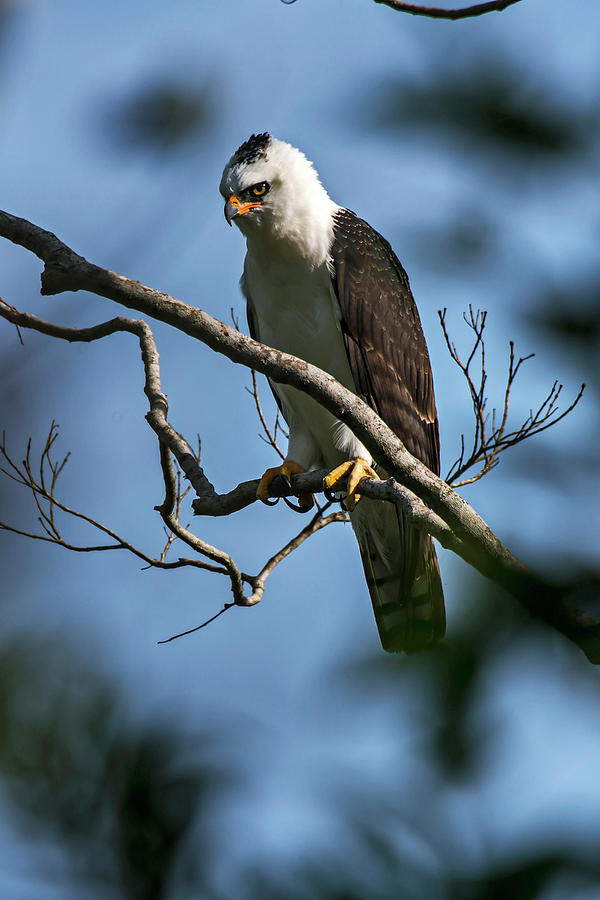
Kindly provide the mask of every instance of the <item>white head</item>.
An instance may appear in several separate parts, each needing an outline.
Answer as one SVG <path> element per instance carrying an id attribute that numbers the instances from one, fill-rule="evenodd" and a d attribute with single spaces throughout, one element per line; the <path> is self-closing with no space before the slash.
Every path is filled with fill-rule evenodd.
<path id="1" fill-rule="evenodd" d="M 264 133 L 252 136 L 238 148 L 225 167 L 219 189 L 225 201 L 225 216 L 229 224 L 235 222 L 247 239 L 249 247 L 271 244 L 275 241 L 287 244 L 290 250 L 298 252 L 318 264 L 326 259 L 332 236 L 332 215 L 339 208 L 328 196 L 312 164 L 301 151 Z"/>

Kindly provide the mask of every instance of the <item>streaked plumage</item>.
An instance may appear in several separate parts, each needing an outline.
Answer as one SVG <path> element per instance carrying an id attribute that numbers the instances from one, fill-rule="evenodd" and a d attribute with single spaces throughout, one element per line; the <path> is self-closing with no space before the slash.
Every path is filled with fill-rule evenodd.
<path id="1" fill-rule="evenodd" d="M 370 404 L 402 440 L 407 449 L 437 473 L 439 469 L 439 439 L 431 370 L 426 344 L 406 273 L 386 240 L 355 214 L 335 204 L 322 186 L 311 163 L 294 147 L 264 134 L 254 135 L 237 150 L 224 169 L 221 185 L 228 222 L 235 221 L 247 239 L 247 251 L 241 285 L 248 302 L 248 319 L 252 335 L 265 343 L 301 357 L 327 371 Z M 410 528 L 395 505 L 362 499 L 351 513 L 383 648 L 411 652 L 427 648 L 444 634 L 444 602 L 436 556 L 431 538 Z M 357 456 L 371 463 L 371 455 L 347 427 L 300 390 L 272 382 L 272 388 L 291 432 L 287 456 L 304 468 L 332 467 Z"/>

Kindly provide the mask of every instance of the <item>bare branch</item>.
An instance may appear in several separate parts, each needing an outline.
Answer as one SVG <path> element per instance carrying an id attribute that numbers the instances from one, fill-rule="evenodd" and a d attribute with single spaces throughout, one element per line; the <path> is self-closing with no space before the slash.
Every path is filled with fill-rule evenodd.
<path id="1" fill-rule="evenodd" d="M 269 428 L 264 415 L 259 395 L 257 379 L 255 370 L 251 369 L 252 390 L 245 388 L 253 396 L 256 411 L 264 434 L 258 436 L 274 449 L 282 460 L 286 457 L 278 445 L 276 440 L 278 427 L 286 437 L 286 432 L 279 424 L 279 409 L 277 412 L 273 432 Z M 240 332 L 239 321 L 232 306 L 230 312 L 231 318 L 236 331 Z"/>
<path id="2" fill-rule="evenodd" d="M 165 488 L 165 500 L 156 508 L 168 528 L 167 543 L 158 560 L 151 558 L 120 537 L 119 548 L 128 549 L 147 562 L 149 567 L 174 568 L 191 565 L 229 576 L 235 604 L 245 606 L 259 602 L 263 592 L 253 590 L 250 596 L 245 596 L 242 575 L 231 555 L 208 543 L 182 526 L 179 520 L 182 497 L 171 461 L 171 451 L 185 470 L 199 497 L 209 498 L 216 493 L 199 465 L 199 460 L 187 442 L 172 427 L 166 419 L 167 401 L 161 387 L 159 357 L 151 329 L 145 322 L 122 317 L 85 329 L 64 328 L 20 312 L 0 299 L 0 314 L 17 324 L 70 341 L 93 341 L 121 331 L 132 333 L 139 337 L 145 374 L 145 391 L 150 403 L 150 412 L 145 417 L 158 435 L 161 466 Z M 40 524 L 47 533 L 47 539 L 70 549 L 78 549 L 72 545 L 67 545 L 54 526 L 54 506 L 83 519 L 106 533 L 112 533 L 95 520 L 58 503 L 53 495 L 56 481 L 69 456 L 59 464 L 54 464 L 49 453 L 58 434 L 53 421 L 41 458 L 39 484 L 34 480 L 30 458 L 31 444 L 29 441 L 24 465 L 25 473 L 19 482 L 31 488 L 39 513 Z M 181 559 L 176 563 L 165 563 L 166 553 L 176 538 L 217 565 L 211 565 L 194 560 Z M 52 490 L 46 490 L 45 479 L 46 466 L 52 474 Z M 40 498 L 48 500 L 49 512 L 45 511 Z M 2 530 L 15 531 L 10 525 L 0 524 Z M 3 456 L 10 461 L 2 446 Z M 108 549 L 103 548 L 78 548 L 82 549 Z"/>
<path id="3" fill-rule="evenodd" d="M 253 591 L 251 597 L 253 601 L 243 604 L 250 606 L 260 602 L 264 593 L 264 583 L 275 567 L 310 537 L 326 526 L 335 522 L 348 522 L 349 518 L 345 513 L 338 511 L 325 517 L 320 510 L 306 526 L 279 551 L 271 557 L 256 576 L 242 574 L 243 580 L 251 585 Z M 210 624 L 221 615 L 237 604 L 235 602 L 227 604 L 217 613 L 196 627 L 176 634 L 167 639 L 158 642 L 159 644 L 166 643 L 187 635 L 194 633 Z"/>
<path id="4" fill-rule="evenodd" d="M 150 567 L 169 568 L 193 566 L 213 572 L 230 576 L 233 592 L 237 603 L 243 603 L 243 586 L 240 573 L 230 556 L 198 538 L 182 527 L 173 512 L 177 494 L 170 458 L 170 453 L 162 442 L 168 464 L 163 464 L 163 474 L 170 468 L 169 475 L 165 475 L 166 496 L 162 507 L 157 507 L 172 532 L 194 550 L 219 565 L 211 565 L 198 560 L 182 559 L 173 563 L 166 563 L 163 556 L 157 560 L 149 556 L 92 518 L 65 506 L 57 501 L 54 494 L 56 480 L 68 457 L 58 466 L 50 460 L 50 451 L 56 437 L 55 426 L 53 422 L 40 462 L 40 477 L 38 482 L 34 479 L 30 459 L 31 443 L 29 442 L 22 475 L 9 458 L 4 445 L 0 448 L 4 457 L 21 477 L 20 483 L 31 488 L 40 516 L 40 522 L 50 538 L 54 530 L 54 542 L 70 549 L 88 550 L 97 548 L 77 548 L 62 540 L 54 525 L 54 507 L 58 508 L 71 515 L 82 519 L 115 539 L 114 548 L 126 549 L 145 561 Z M 167 401 L 160 384 L 159 357 L 151 330 L 146 322 L 120 317 L 90 328 L 82 329 L 67 328 L 49 323 L 29 314 L 20 313 L 13 307 L 0 300 L 0 314 L 16 324 L 70 341 L 93 341 L 121 331 L 133 333 L 139 338 L 146 377 L 144 390 L 150 403 L 150 411 L 146 417 L 151 425 L 176 453 L 178 460 L 198 493 L 203 496 L 214 491 L 188 444 L 166 421 Z M 47 465 L 52 474 L 52 489 L 47 491 L 44 479 Z M 8 532 L 16 530 L 3 522 L 0 527 Z M 49 502 L 49 514 L 41 504 L 41 498 Z"/>
<path id="5" fill-rule="evenodd" d="M 22 327 L 29 328 L 45 334 L 71 342 L 91 342 L 121 332 L 128 332 L 138 337 L 140 344 L 145 373 L 144 391 L 149 401 L 150 410 L 146 417 L 147 421 L 163 442 L 171 449 L 198 496 L 209 496 L 214 493 L 214 488 L 199 465 L 195 454 L 185 439 L 174 430 L 167 421 L 168 404 L 166 396 L 162 391 L 160 381 L 159 356 L 151 329 L 146 322 L 120 316 L 95 326 L 79 329 L 60 326 L 45 321 L 31 314 L 21 312 L 0 298 L 0 316 Z"/>
<path id="6" fill-rule="evenodd" d="M 346 513 L 339 511 L 323 516 L 324 511 L 332 504 L 328 503 L 323 509 L 319 509 L 308 524 L 280 550 L 271 557 L 256 576 L 243 575 L 245 581 L 253 587 L 253 594 L 257 599 L 256 603 L 261 599 L 264 591 L 264 583 L 275 567 L 300 546 L 310 537 L 326 526 L 333 523 L 346 523 L 350 521 Z"/>
<path id="7" fill-rule="evenodd" d="M 258 417 L 265 435 L 258 435 L 277 452 L 281 459 L 285 459 L 285 455 L 280 448 L 277 442 L 276 437 L 278 428 L 282 430 L 279 424 L 279 410 L 277 413 L 273 433 L 269 428 L 265 418 L 260 400 L 258 389 L 257 379 L 255 370 L 251 368 L 252 390 L 246 389 L 253 396 Z"/>
<path id="8" fill-rule="evenodd" d="M 531 411 L 529 415 L 519 427 L 507 432 L 507 426 L 511 392 L 522 364 L 535 356 L 530 354 L 515 361 L 514 342 L 510 341 L 508 372 L 501 416 L 497 425 L 496 409 L 492 409 L 490 429 L 489 417 L 486 412 L 487 402 L 485 391 L 487 381 L 484 334 L 487 312 L 478 310 L 474 312 L 470 305 L 468 315 L 463 312 L 463 319 L 474 334 L 473 346 L 464 364 L 449 335 L 446 325 L 446 309 L 438 311 L 445 341 L 451 357 L 463 373 L 469 389 L 475 420 L 474 438 L 470 455 L 465 459 L 465 438 L 461 434 L 461 451 L 446 476 L 446 481 L 455 488 L 476 482 L 497 465 L 502 452 L 556 424 L 573 410 L 581 398 L 586 385 L 581 387 L 573 402 L 559 415 L 557 406 L 562 387 L 555 381 L 551 389 L 535 412 Z M 478 384 L 474 379 L 471 368 L 475 358 L 479 359 Z M 467 471 L 476 466 L 481 466 L 476 473 L 465 479 L 459 480 Z"/>
<path id="9" fill-rule="evenodd" d="M 398 504 L 402 507 L 413 526 L 429 533 L 436 537 L 442 545 L 457 552 L 460 543 L 444 520 L 430 509 L 426 505 L 419 497 L 407 488 L 391 478 L 384 481 L 372 478 L 366 478 L 361 481 L 361 494 L 374 500 L 384 500 Z M 227 516 L 257 502 L 256 491 L 260 480 L 255 480 L 241 483 L 231 491 L 222 495 L 216 494 L 211 498 L 192 500 L 192 506 L 196 515 Z M 269 488 L 272 497 L 298 496 L 302 494 L 317 494 L 323 491 L 323 479 L 330 471 L 326 469 L 322 469 L 290 476 L 290 488 L 284 479 L 276 478 Z M 341 488 L 343 489 L 345 479 L 341 480 Z"/>
<path id="10" fill-rule="evenodd" d="M 173 635 L 166 639 L 156 642 L 159 644 L 164 644 L 172 641 L 184 636 L 197 632 L 210 624 L 223 614 L 223 613 L 237 605 L 234 603 L 227 603 L 220 611 L 199 625 L 183 632 Z"/>
<path id="11" fill-rule="evenodd" d="M 179 469 L 176 474 L 176 492 L 174 502 L 174 506 L 173 515 L 178 523 L 180 519 L 182 501 L 192 488 L 189 484 L 183 491 L 181 484 L 181 474 Z M 165 529 L 167 540 L 159 558 L 164 561 L 172 545 L 177 538 L 176 534 L 171 530 Z"/>
<path id="12" fill-rule="evenodd" d="M 127 550 L 153 568 L 172 569 L 190 566 L 221 574 L 228 574 L 226 568 L 208 564 L 200 560 L 181 558 L 177 561 L 167 563 L 163 560 L 154 558 L 145 553 L 114 531 L 90 516 L 67 506 L 58 499 L 55 494 L 57 477 L 52 478 L 50 487 L 43 487 L 49 471 L 63 470 L 64 462 L 59 465 L 53 461 L 50 451 L 57 436 L 57 426 L 53 421 L 41 458 L 40 469 L 42 476 L 38 479 L 33 473 L 31 462 L 31 441 L 28 442 L 26 456 L 21 467 L 16 464 L 8 452 L 4 434 L 0 446 L 0 454 L 10 469 L 0 469 L 20 485 L 30 490 L 40 513 L 38 520 L 45 533 L 41 534 L 23 530 L 4 522 L 0 522 L 0 530 L 25 536 L 35 540 L 49 542 L 76 552 L 93 552 L 111 550 Z M 54 518 L 55 510 L 59 510 L 66 515 L 87 523 L 110 538 L 114 543 L 99 545 L 75 545 L 64 538 Z M 44 506 L 44 501 L 48 506 L 48 511 Z"/>
<path id="13" fill-rule="evenodd" d="M 378 465 L 419 498 L 443 523 L 454 536 L 454 550 L 470 565 L 505 588 L 532 612 L 581 647 L 591 661 L 600 662 L 600 623 L 585 613 L 571 607 L 563 589 L 534 574 L 503 545 L 477 513 L 450 487 L 407 451 L 399 439 L 371 408 L 327 373 L 304 361 L 253 340 L 213 318 L 198 308 L 90 263 L 75 253 L 54 235 L 21 218 L 0 211 L 0 235 L 32 251 L 45 263 L 42 279 L 42 293 L 48 295 L 68 291 L 85 290 L 118 302 L 172 325 L 235 362 L 257 370 L 277 382 L 294 386 L 312 397 L 346 425 L 369 451 Z M 166 421 L 166 405 L 152 404 L 147 420 L 181 462 L 178 451 L 188 446 Z M 13 322 L 4 305 L 0 314 Z M 196 465 L 192 454 L 189 461 Z"/>
<path id="14" fill-rule="evenodd" d="M 459 9 L 447 9 L 423 6 L 419 4 L 408 3 L 401 0 L 374 0 L 375 3 L 387 6 L 393 10 L 419 16 L 444 19 L 455 20 L 482 15 L 494 11 L 500 12 L 521 0 L 490 0 L 490 2 L 479 3 L 471 6 Z"/>
<path id="15" fill-rule="evenodd" d="M 244 596 L 242 575 L 231 556 L 225 552 L 209 544 L 182 526 L 174 513 L 175 491 L 175 482 L 170 449 L 159 440 L 160 461 L 166 488 L 166 498 L 162 506 L 155 507 L 160 513 L 168 529 L 193 550 L 219 564 L 229 577 L 235 605 L 252 605 L 252 601 Z"/>

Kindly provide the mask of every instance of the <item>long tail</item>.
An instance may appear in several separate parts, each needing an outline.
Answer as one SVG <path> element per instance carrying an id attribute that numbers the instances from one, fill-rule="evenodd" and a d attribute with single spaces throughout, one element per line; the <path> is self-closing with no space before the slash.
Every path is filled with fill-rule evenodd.
<path id="1" fill-rule="evenodd" d="M 401 510 L 392 504 L 375 502 L 362 498 L 351 515 L 353 527 L 359 544 L 364 570 L 382 646 L 387 651 L 413 653 L 426 650 L 442 638 L 445 632 L 445 615 L 444 598 L 436 552 L 430 536 L 407 525 Z"/>

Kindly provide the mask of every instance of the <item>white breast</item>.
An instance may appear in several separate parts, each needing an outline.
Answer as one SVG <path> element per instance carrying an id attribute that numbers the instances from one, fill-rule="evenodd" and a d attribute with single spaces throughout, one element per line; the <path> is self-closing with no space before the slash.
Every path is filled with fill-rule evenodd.
<path id="1" fill-rule="evenodd" d="M 305 261 L 283 260 L 278 254 L 258 259 L 249 252 L 246 260 L 242 286 L 252 310 L 260 340 L 269 345 L 293 354 L 327 371 L 351 391 L 355 390 L 341 330 L 339 308 L 326 264 L 313 269 L 306 266 Z M 367 452 L 347 428 L 307 395 L 291 387 L 273 383 L 273 387 L 283 407 L 290 429 L 290 444 L 288 456 L 306 468 L 324 466 L 333 467 L 346 458 L 359 455 L 371 459 Z"/>

